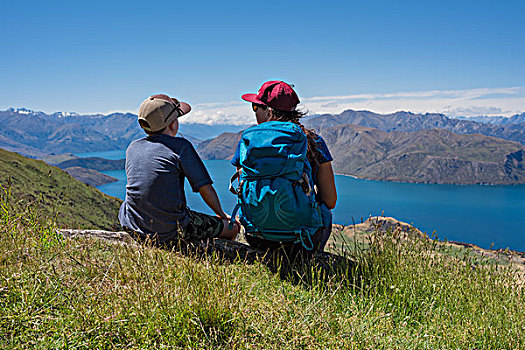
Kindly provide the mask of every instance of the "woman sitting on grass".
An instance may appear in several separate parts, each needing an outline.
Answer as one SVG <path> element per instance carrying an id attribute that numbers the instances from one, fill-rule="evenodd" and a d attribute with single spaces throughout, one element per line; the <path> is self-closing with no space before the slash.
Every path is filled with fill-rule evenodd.
<path id="1" fill-rule="evenodd" d="M 247 139 L 264 139 L 263 133 L 267 133 L 268 127 L 289 128 L 289 134 L 298 139 L 293 133 L 294 130 L 306 137 L 307 145 L 306 158 L 304 168 L 308 178 L 302 178 L 298 181 L 292 181 L 291 188 L 298 183 L 309 186 L 308 177 L 313 183 L 313 188 L 317 205 L 312 205 L 319 208 L 322 223 L 313 228 L 306 238 L 301 234 L 294 240 L 283 239 L 271 234 L 256 234 L 259 229 L 264 232 L 264 228 L 254 227 L 248 221 L 242 202 L 247 200 L 240 197 L 241 214 L 240 218 L 247 231 L 246 238 L 250 245 L 260 249 L 276 249 L 282 247 L 291 254 L 302 251 L 314 252 L 323 250 L 331 233 L 332 219 L 331 209 L 335 208 L 337 197 L 334 176 L 331 164 L 332 158 L 324 140 L 312 130 L 306 129 L 299 120 L 306 114 L 296 109 L 299 102 L 298 96 L 290 85 L 281 81 L 268 81 L 262 85 L 257 94 L 245 94 L 241 98 L 251 103 L 258 125 L 245 131 L 242 138 L 237 147 L 236 152 L 231 162 L 239 169 L 243 169 L 240 176 L 243 185 L 243 178 L 249 180 L 248 172 L 264 172 L 264 168 L 250 169 L 246 166 L 249 162 L 247 153 L 254 142 Z M 277 153 L 278 158 L 283 153 L 282 149 L 288 146 L 283 138 L 276 137 L 265 150 L 280 142 L 284 142 L 285 144 Z M 261 165 L 278 162 L 277 158 L 257 162 Z M 274 211 L 271 215 L 281 207 L 277 204 L 270 204 Z M 243 192 L 249 191 L 241 185 L 238 191 Z M 304 217 L 298 219 L 307 222 L 310 218 Z M 268 123 L 267 128 L 259 127 L 264 123 Z M 257 198 L 262 198 L 265 194 L 258 193 Z M 298 155 L 287 155 L 289 159 Z M 259 203 L 254 203 L 255 208 Z"/>

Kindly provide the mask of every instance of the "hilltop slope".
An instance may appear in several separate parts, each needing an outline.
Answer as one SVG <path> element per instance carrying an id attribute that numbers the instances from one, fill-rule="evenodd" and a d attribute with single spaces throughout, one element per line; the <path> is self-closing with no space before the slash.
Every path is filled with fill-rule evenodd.
<path id="1" fill-rule="evenodd" d="M 58 225 L 64 227 L 114 229 L 119 227 L 117 216 L 119 206 L 121 202 L 119 199 L 106 195 L 94 188 L 76 180 L 64 171 L 40 161 L 27 158 L 17 154 L 0 149 L 0 184 L 2 188 L 1 193 L 3 197 L 9 189 L 11 193 L 10 204 L 15 212 L 22 210 L 30 203 L 37 204 L 39 212 L 45 217 L 56 217 Z"/>
<path id="2" fill-rule="evenodd" d="M 340 251 L 350 254 L 352 266 L 338 266 L 325 274 L 315 265 L 300 259 L 288 269 L 269 269 L 262 260 L 253 264 L 238 256 L 233 264 L 215 252 L 205 256 L 186 252 L 178 247 L 170 251 L 146 245 L 121 244 L 75 235 L 67 240 L 51 226 L 27 223 L 18 216 L 0 216 L 0 349 L 111 348 L 142 349 L 183 348 L 204 349 L 522 349 L 525 342 L 525 294 L 517 270 L 512 266 L 503 266 L 492 259 L 425 239 L 410 230 L 373 230 L 350 240 L 341 235 Z M 125 239 L 119 232 L 105 237 Z M 286 260 L 277 260 L 281 266 L 287 265 Z"/>

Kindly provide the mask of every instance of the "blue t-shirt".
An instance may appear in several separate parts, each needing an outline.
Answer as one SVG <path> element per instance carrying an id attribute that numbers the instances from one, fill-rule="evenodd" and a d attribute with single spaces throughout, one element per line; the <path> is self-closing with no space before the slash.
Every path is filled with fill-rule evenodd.
<path id="1" fill-rule="evenodd" d="M 315 141 L 317 148 L 320 152 L 320 156 L 319 163 L 321 164 L 329 162 L 333 160 L 329 150 L 324 140 L 320 135 L 316 135 Z M 332 214 L 330 209 L 317 197 L 318 202 L 320 207 L 323 224 L 323 226 L 327 227 L 331 225 L 332 221 Z M 240 167 L 240 141 L 238 145 L 237 145 L 235 153 L 230 163 L 236 167 Z M 313 174 L 312 175 L 315 186 L 318 182 L 317 175 L 318 169 L 312 169 Z"/>
<path id="2" fill-rule="evenodd" d="M 127 183 L 125 200 L 120 208 L 119 219 L 122 226 L 144 234 L 157 234 L 159 241 L 170 240 L 178 235 L 178 226 L 184 228 L 188 223 L 188 218 L 184 186 L 184 178 L 188 179 L 193 191 L 197 192 L 201 186 L 213 183 L 203 163 L 192 144 L 187 139 L 165 135 L 153 135 L 133 141 L 129 146 L 126 152 L 126 169 Z"/>

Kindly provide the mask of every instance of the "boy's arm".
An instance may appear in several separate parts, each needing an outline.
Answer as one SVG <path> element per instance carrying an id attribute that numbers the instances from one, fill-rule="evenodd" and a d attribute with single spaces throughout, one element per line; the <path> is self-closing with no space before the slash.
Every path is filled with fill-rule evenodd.
<path id="1" fill-rule="evenodd" d="M 201 186 L 198 191 L 205 203 L 214 211 L 216 215 L 225 220 L 229 220 L 229 216 L 224 212 L 222 208 L 217 194 L 214 188 L 211 184 L 206 184 L 208 185 Z"/>

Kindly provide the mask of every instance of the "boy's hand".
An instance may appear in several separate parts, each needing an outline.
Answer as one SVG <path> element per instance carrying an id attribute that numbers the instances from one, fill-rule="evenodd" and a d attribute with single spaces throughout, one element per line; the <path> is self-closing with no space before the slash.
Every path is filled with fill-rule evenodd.
<path id="1" fill-rule="evenodd" d="M 221 215 L 216 215 L 222 219 L 227 220 L 229 221 L 231 218 L 232 217 L 227 214 L 223 212 Z"/>

